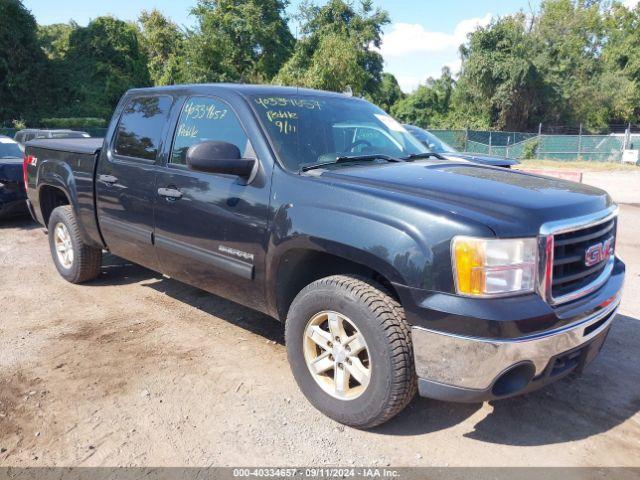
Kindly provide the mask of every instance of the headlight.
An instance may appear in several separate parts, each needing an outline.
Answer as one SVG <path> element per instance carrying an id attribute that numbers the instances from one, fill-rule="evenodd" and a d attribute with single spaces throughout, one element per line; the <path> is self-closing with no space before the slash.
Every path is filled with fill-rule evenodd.
<path id="1" fill-rule="evenodd" d="M 535 286 L 537 263 L 537 242 L 536 238 L 512 239 L 492 239 L 457 236 L 452 241 L 452 253 L 453 271 L 457 293 L 462 295 L 482 297 L 502 296 L 533 291 Z"/>

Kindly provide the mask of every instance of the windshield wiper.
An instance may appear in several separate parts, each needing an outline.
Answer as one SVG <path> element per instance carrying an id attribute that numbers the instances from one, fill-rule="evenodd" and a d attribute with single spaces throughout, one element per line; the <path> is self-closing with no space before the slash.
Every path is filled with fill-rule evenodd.
<path id="1" fill-rule="evenodd" d="M 435 152 L 422 152 L 424 153 L 411 154 L 405 157 L 402 157 L 402 160 L 407 161 L 411 161 L 421 159 L 431 158 L 432 157 L 443 160 L 447 160 L 443 156 Z"/>
<path id="2" fill-rule="evenodd" d="M 304 172 L 314 169 L 320 168 L 331 165 L 356 161 L 372 161 L 380 159 L 385 160 L 389 162 L 402 162 L 406 160 L 404 159 L 398 158 L 383 154 L 369 154 L 371 155 L 340 156 L 336 157 L 336 161 L 321 162 L 304 166 L 299 171 Z"/>

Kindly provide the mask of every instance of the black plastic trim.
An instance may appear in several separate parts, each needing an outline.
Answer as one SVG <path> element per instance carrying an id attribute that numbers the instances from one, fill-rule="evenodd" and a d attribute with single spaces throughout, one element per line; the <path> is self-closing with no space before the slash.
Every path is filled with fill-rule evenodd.
<path id="1" fill-rule="evenodd" d="M 254 266 L 245 262 L 224 256 L 210 251 L 206 251 L 202 249 L 160 236 L 155 235 L 155 243 L 158 248 L 162 248 L 177 254 L 188 257 L 200 262 L 204 263 L 249 280 L 253 280 L 254 276 Z"/>

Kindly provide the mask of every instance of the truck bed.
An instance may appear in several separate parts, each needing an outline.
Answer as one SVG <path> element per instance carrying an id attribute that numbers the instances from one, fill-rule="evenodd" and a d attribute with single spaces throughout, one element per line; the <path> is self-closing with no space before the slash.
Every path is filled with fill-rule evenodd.
<path id="1" fill-rule="evenodd" d="M 71 153 L 95 155 L 97 153 L 101 150 L 104 138 L 68 138 L 66 139 L 39 139 L 30 141 L 26 143 L 26 146 L 42 149 L 52 150 Z"/>

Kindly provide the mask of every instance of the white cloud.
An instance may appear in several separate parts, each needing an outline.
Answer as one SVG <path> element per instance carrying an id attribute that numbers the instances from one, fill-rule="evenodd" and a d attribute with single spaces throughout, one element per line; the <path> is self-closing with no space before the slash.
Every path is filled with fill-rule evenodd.
<path id="1" fill-rule="evenodd" d="M 491 20 L 492 16 L 489 12 L 484 17 L 467 19 L 458 23 L 453 32 L 439 32 L 426 30 L 421 24 L 399 23 L 392 24 L 390 31 L 384 34 L 382 39 L 381 52 L 385 59 L 426 52 L 438 52 L 458 48 L 466 39 L 466 35 L 474 30 L 479 26 L 486 26 Z"/>
<path id="2" fill-rule="evenodd" d="M 408 93 L 414 91 L 420 84 L 424 84 L 429 77 L 436 78 L 440 78 L 442 71 L 442 67 L 448 66 L 454 76 L 458 73 L 461 67 L 461 61 L 458 57 L 452 60 L 439 65 L 432 71 L 427 71 L 424 73 L 417 75 L 405 75 L 401 74 L 395 75 L 399 85 L 404 93 Z"/>
<path id="3" fill-rule="evenodd" d="M 426 77 L 413 75 L 405 75 L 399 74 L 395 75 L 397 80 L 400 87 L 403 92 L 408 93 L 414 91 L 422 82 L 423 84 Z"/>
<path id="4" fill-rule="evenodd" d="M 488 13 L 482 17 L 466 19 L 461 21 L 450 31 L 435 31 L 427 30 L 422 24 L 400 23 L 392 24 L 388 31 L 383 35 L 380 51 L 385 61 L 385 69 L 396 77 L 402 90 L 406 92 L 411 92 L 430 77 L 438 78 L 441 74 L 442 66 L 448 66 L 454 75 L 459 72 L 461 64 L 458 51 L 460 45 L 466 41 L 469 33 L 481 26 L 489 25 L 493 15 Z"/>
<path id="5" fill-rule="evenodd" d="M 640 0 L 624 0 L 624 5 L 630 9 L 631 9 L 635 8 L 639 1 Z"/>

